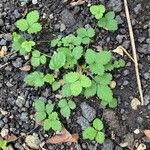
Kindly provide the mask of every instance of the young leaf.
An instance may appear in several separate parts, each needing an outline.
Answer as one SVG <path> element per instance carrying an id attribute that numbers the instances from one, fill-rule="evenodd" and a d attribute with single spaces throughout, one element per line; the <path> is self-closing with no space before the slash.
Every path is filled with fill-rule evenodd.
<path id="1" fill-rule="evenodd" d="M 91 63 L 89 67 L 91 71 L 93 74 L 103 75 L 104 73 L 104 66 L 102 64 L 94 63 L 92 65 Z"/>
<path id="2" fill-rule="evenodd" d="M 36 67 L 40 65 L 40 59 L 32 56 L 31 59 L 31 65 L 34 67 Z"/>
<path id="3" fill-rule="evenodd" d="M 95 139 L 99 144 L 103 144 L 105 140 L 105 134 L 102 132 L 98 132 Z"/>
<path id="4" fill-rule="evenodd" d="M 7 148 L 7 141 L 5 140 L 0 139 L 0 147 L 2 150 L 6 150 Z"/>
<path id="5" fill-rule="evenodd" d="M 41 55 L 40 60 L 41 64 L 45 64 L 46 62 L 46 56 L 45 55 Z"/>
<path id="6" fill-rule="evenodd" d="M 75 82 L 70 85 L 70 89 L 73 96 L 77 96 L 81 93 L 82 89 L 81 83 L 78 81 Z"/>
<path id="7" fill-rule="evenodd" d="M 51 128 L 55 131 L 60 131 L 62 128 L 61 122 L 58 120 L 54 120 L 56 121 L 52 121 L 51 124 Z"/>
<path id="8" fill-rule="evenodd" d="M 118 99 L 114 98 L 109 102 L 109 107 L 112 108 L 116 108 L 118 104 L 117 100 Z"/>
<path id="9" fill-rule="evenodd" d="M 29 26 L 28 27 L 28 23 L 25 19 L 21 19 L 17 21 L 16 24 L 16 26 L 20 29 L 18 30 L 25 31 L 27 30 Z"/>
<path id="10" fill-rule="evenodd" d="M 87 49 L 86 54 L 85 52 L 85 57 L 86 63 L 90 64 L 94 63 L 96 54 L 92 49 Z"/>
<path id="11" fill-rule="evenodd" d="M 72 110 L 76 108 L 76 103 L 75 105 L 74 101 L 69 100 L 68 102 L 68 106 L 69 106 L 71 110 L 72 108 Z"/>
<path id="12" fill-rule="evenodd" d="M 58 104 L 59 107 L 64 107 L 68 104 L 67 103 L 66 99 L 61 99 Z"/>
<path id="13" fill-rule="evenodd" d="M 110 89 L 111 88 L 106 85 L 98 85 L 97 94 L 99 98 L 105 101 L 110 102 L 111 101 L 113 97 L 112 90 Z"/>
<path id="14" fill-rule="evenodd" d="M 69 85 L 67 84 L 65 84 L 62 88 L 62 89 L 61 93 L 63 97 L 70 97 L 72 94 L 72 92 Z"/>
<path id="15" fill-rule="evenodd" d="M 49 74 L 45 75 L 45 77 L 43 79 L 44 81 L 49 83 L 50 84 L 51 84 L 55 81 L 54 76 L 53 74 Z"/>
<path id="16" fill-rule="evenodd" d="M 71 113 L 70 109 L 68 105 L 66 105 L 66 106 L 60 109 L 60 113 L 63 114 L 61 115 L 68 119 L 69 118 Z"/>
<path id="17" fill-rule="evenodd" d="M 29 12 L 27 15 L 27 22 L 28 22 L 30 26 L 34 23 L 36 23 L 39 19 L 39 14 L 37 10 L 36 10 Z"/>
<path id="18" fill-rule="evenodd" d="M 36 100 L 34 104 L 35 106 L 36 111 L 44 111 L 45 109 L 45 105 L 44 101 L 40 100 Z"/>
<path id="19" fill-rule="evenodd" d="M 55 53 L 52 57 L 50 61 L 49 68 L 50 66 L 50 69 L 54 70 L 58 70 L 59 69 L 63 66 L 64 66 L 66 60 L 65 56 L 63 52 L 57 52 L 59 53 Z"/>
<path id="20" fill-rule="evenodd" d="M 83 138 L 85 139 L 94 140 L 95 137 L 97 133 L 95 129 L 93 127 L 90 127 L 86 128 L 83 132 Z"/>
<path id="21" fill-rule="evenodd" d="M 85 90 L 84 94 L 86 98 L 87 98 L 91 97 L 95 95 L 97 91 L 97 86 L 95 82 L 93 81 L 92 80 L 91 86 L 85 89 Z"/>
<path id="22" fill-rule="evenodd" d="M 30 34 L 39 32 L 40 30 L 41 32 L 42 27 L 40 23 L 36 23 L 32 24 L 32 25 L 28 30 L 29 35 Z"/>
<path id="23" fill-rule="evenodd" d="M 96 118 L 93 122 L 93 126 L 96 130 L 100 130 L 99 131 L 103 129 L 104 127 L 103 123 L 100 119 Z"/>
<path id="24" fill-rule="evenodd" d="M 44 122 L 44 123 L 43 127 L 45 131 L 48 131 L 51 127 L 51 120 L 50 119 L 46 119 Z"/>
<path id="25" fill-rule="evenodd" d="M 41 121 L 45 119 L 46 117 L 46 113 L 41 111 L 36 114 L 36 119 L 37 121 Z"/>
<path id="26" fill-rule="evenodd" d="M 55 91 L 59 89 L 61 85 L 60 82 L 56 81 L 52 83 L 52 90 Z"/>
<path id="27" fill-rule="evenodd" d="M 72 83 L 78 80 L 80 76 L 78 72 L 71 72 L 67 74 L 64 76 L 64 79 L 65 83 Z"/>
<path id="28" fill-rule="evenodd" d="M 50 115 L 52 113 L 54 106 L 53 104 L 47 104 L 46 107 L 46 113 Z"/>
<path id="29" fill-rule="evenodd" d="M 95 33 L 95 30 L 93 28 L 89 28 L 87 29 L 88 37 L 90 37 L 90 38 L 94 37 Z"/>
<path id="30" fill-rule="evenodd" d="M 90 87 L 91 85 L 91 81 L 87 76 L 83 75 L 82 75 L 80 79 L 81 86 L 87 88 L 85 87 Z"/>
<path id="31" fill-rule="evenodd" d="M 81 58 L 83 51 L 83 47 L 79 46 L 78 46 L 74 48 L 72 52 L 72 54 L 74 57 L 74 58 L 78 60 L 80 58 Z"/>

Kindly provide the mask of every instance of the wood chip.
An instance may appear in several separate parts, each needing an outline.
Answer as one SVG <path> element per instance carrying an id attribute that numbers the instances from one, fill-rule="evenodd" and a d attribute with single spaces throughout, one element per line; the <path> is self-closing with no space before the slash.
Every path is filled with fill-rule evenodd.
<path id="1" fill-rule="evenodd" d="M 75 1 L 77 0 L 71 0 L 73 1 L 69 4 L 72 6 L 76 6 L 81 5 L 85 3 L 85 0 L 79 0 Z"/>
<path id="2" fill-rule="evenodd" d="M 9 134 L 3 138 L 8 142 L 12 142 L 17 140 L 17 136 L 15 136 L 15 135 L 11 133 L 12 134 Z"/>
<path id="3" fill-rule="evenodd" d="M 7 47 L 5 46 L 3 46 L 0 51 L 0 58 L 3 57 L 7 54 Z"/>
<path id="4" fill-rule="evenodd" d="M 131 105 L 132 109 L 137 110 L 138 106 L 142 104 L 141 103 L 137 98 L 133 98 L 131 102 Z"/>
<path id="5" fill-rule="evenodd" d="M 144 130 L 144 133 L 146 137 L 150 140 L 150 130 Z"/>
<path id="6" fill-rule="evenodd" d="M 146 150 L 146 145 L 142 143 L 141 143 L 137 148 L 136 150 Z"/>
<path id="7" fill-rule="evenodd" d="M 23 67 L 19 68 L 20 70 L 25 71 L 30 71 L 31 70 L 31 66 L 30 65 L 26 65 L 26 63 Z"/>
<path id="8" fill-rule="evenodd" d="M 113 50 L 113 52 L 118 54 L 122 56 L 124 56 L 123 46 L 122 48 L 122 46 L 118 46 L 117 48 Z"/>
<path id="9" fill-rule="evenodd" d="M 110 84 L 111 89 L 114 89 L 116 86 L 116 82 L 115 81 L 111 81 Z"/>
<path id="10" fill-rule="evenodd" d="M 52 137 L 47 140 L 46 143 L 55 144 L 67 142 L 72 143 L 78 142 L 77 141 L 79 137 L 79 135 L 77 134 L 72 134 L 72 135 L 64 128 L 65 129 L 61 129 L 63 130 L 61 131 Z"/>

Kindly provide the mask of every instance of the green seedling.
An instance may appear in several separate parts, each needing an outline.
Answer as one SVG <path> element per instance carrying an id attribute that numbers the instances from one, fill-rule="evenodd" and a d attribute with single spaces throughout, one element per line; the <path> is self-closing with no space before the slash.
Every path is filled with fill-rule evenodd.
<path id="1" fill-rule="evenodd" d="M 52 104 L 46 104 L 41 100 L 36 100 L 35 103 L 35 108 L 37 112 L 36 117 L 36 121 L 42 121 L 43 123 L 43 127 L 45 131 L 47 131 L 51 129 L 55 131 L 60 131 L 62 128 L 61 122 L 59 120 L 57 112 L 53 111 L 54 109 L 54 105 Z"/>
<path id="2" fill-rule="evenodd" d="M 88 49 L 86 52 L 85 57 L 86 63 L 89 64 L 89 68 L 93 74 L 103 75 L 105 70 L 105 66 L 111 59 L 111 52 L 109 51 L 102 51 L 98 53 L 92 50 L 93 49 Z"/>
<path id="3" fill-rule="evenodd" d="M 25 40 L 21 35 L 16 33 L 15 31 L 13 34 L 13 42 L 12 46 L 13 50 L 18 51 L 19 51 L 20 55 L 25 55 L 31 52 L 32 48 L 35 44 L 35 42 L 30 40 L 30 41 Z"/>
<path id="4" fill-rule="evenodd" d="M 105 140 L 105 133 L 102 131 L 104 127 L 103 122 L 98 118 L 96 118 L 93 122 L 91 126 L 87 128 L 83 131 L 83 138 L 85 139 L 94 140 L 98 143 L 101 144 L 103 144 Z"/>
<path id="5" fill-rule="evenodd" d="M 118 28 L 118 23 L 116 19 L 115 18 L 115 13 L 113 11 L 111 11 L 107 13 L 106 12 L 105 16 L 98 21 L 98 26 L 101 27 L 102 27 L 107 30 L 112 31 L 116 31 Z"/>
<path id="6" fill-rule="evenodd" d="M 67 74 L 64 77 L 64 86 L 62 88 L 62 96 L 64 97 L 73 96 L 77 96 L 82 92 L 83 88 L 86 88 L 91 86 L 91 82 L 90 78 L 84 75 L 80 74 L 77 72 L 71 72 Z"/>
<path id="7" fill-rule="evenodd" d="M 54 83 L 53 81 L 52 87 L 52 91 L 56 91 L 57 90 L 61 87 L 61 83 L 59 81 L 55 81 Z"/>
<path id="8" fill-rule="evenodd" d="M 77 28 L 77 33 L 78 37 L 82 38 L 81 42 L 82 40 L 82 44 L 89 44 L 91 40 L 92 36 L 93 38 L 95 34 L 95 30 L 92 28 L 86 28 L 88 29 L 84 28 L 79 28 L 78 30 Z"/>
<path id="9" fill-rule="evenodd" d="M 58 105 L 60 108 L 60 112 L 62 116 L 68 119 L 69 119 L 69 118 L 71 114 L 71 110 L 74 110 L 76 108 L 76 104 L 71 100 L 68 100 L 68 101 L 65 99 L 61 99 L 58 104 Z"/>
<path id="10" fill-rule="evenodd" d="M 95 18 L 99 20 L 99 19 L 103 17 L 104 12 L 105 14 L 105 10 L 106 10 L 104 5 L 92 5 L 90 8 L 90 10 L 91 14 L 95 16 Z"/>
<path id="11" fill-rule="evenodd" d="M 45 64 L 46 62 L 46 56 L 41 54 L 40 51 L 36 50 L 35 49 L 32 53 L 31 61 L 31 65 L 34 67 L 36 67 L 40 65 L 41 64 Z"/>
<path id="12" fill-rule="evenodd" d="M 7 149 L 7 141 L 2 139 L 0 139 L 0 149 L 5 150 Z"/>
<path id="13" fill-rule="evenodd" d="M 30 34 L 36 33 L 40 31 L 41 31 L 42 27 L 40 23 L 38 23 L 39 17 L 39 12 L 35 10 L 30 12 L 29 12 L 26 17 L 25 19 L 21 19 L 16 22 L 16 26 L 20 29 L 18 30 L 25 31 L 26 31 Z"/>

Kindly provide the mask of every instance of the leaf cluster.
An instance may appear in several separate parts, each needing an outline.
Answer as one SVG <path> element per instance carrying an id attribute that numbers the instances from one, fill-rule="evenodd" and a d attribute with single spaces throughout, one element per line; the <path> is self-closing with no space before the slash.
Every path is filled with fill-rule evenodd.
<path id="1" fill-rule="evenodd" d="M 31 65 L 34 67 L 36 67 L 40 65 L 41 64 L 45 64 L 46 62 L 46 56 L 41 54 L 41 52 L 37 50 L 34 50 L 32 53 L 31 61 Z"/>
<path id="2" fill-rule="evenodd" d="M 38 71 L 35 71 L 31 73 L 26 76 L 24 80 L 29 86 L 40 87 L 44 85 L 44 83 L 47 83 L 52 84 L 55 80 L 53 74 L 48 74 L 44 75 L 43 73 Z"/>
<path id="3" fill-rule="evenodd" d="M 29 40 L 29 41 L 24 39 L 21 35 L 16 33 L 15 31 L 13 34 L 13 40 L 12 49 L 16 51 L 19 51 L 20 55 L 26 55 L 26 54 L 31 52 L 32 49 L 35 44 L 35 42 L 31 40 Z"/>
<path id="4" fill-rule="evenodd" d="M 62 96 L 65 97 L 73 96 L 77 96 L 81 93 L 83 89 L 91 86 L 91 82 L 90 78 L 84 75 L 80 74 L 77 72 L 71 72 L 69 73 L 68 73 L 65 75 L 63 81 L 64 79 L 64 84 L 62 88 Z"/>
<path id="5" fill-rule="evenodd" d="M 106 10 L 104 5 L 92 5 L 90 8 L 90 10 L 91 14 L 95 16 L 95 17 L 98 21 L 98 26 L 110 31 L 116 31 L 118 28 L 118 23 L 116 19 L 115 20 L 115 15 L 114 11 L 110 11 L 105 14 L 105 12 Z"/>
<path id="6" fill-rule="evenodd" d="M 61 122 L 59 120 L 57 112 L 53 111 L 54 109 L 54 105 L 52 104 L 45 104 L 44 101 L 40 100 L 36 100 L 35 103 L 35 108 L 37 112 L 36 117 L 36 121 L 43 121 L 43 127 L 45 131 L 47 131 L 51 129 L 55 131 L 60 131 L 62 128 Z"/>
<path id="7" fill-rule="evenodd" d="M 62 116 L 68 119 L 69 118 L 71 114 L 71 110 L 74 110 L 76 107 L 76 103 L 75 105 L 74 101 L 65 99 L 61 99 L 61 101 L 60 99 L 58 105 L 60 108 L 60 112 Z"/>
<path id="8" fill-rule="evenodd" d="M 18 30 L 25 31 L 26 31 L 30 34 L 36 33 L 40 31 L 41 31 L 42 27 L 40 23 L 38 23 L 39 17 L 39 12 L 35 10 L 32 11 L 27 14 L 27 15 L 25 19 L 21 19 L 16 22 L 16 26 L 20 29 Z"/>
<path id="9" fill-rule="evenodd" d="M 95 140 L 97 143 L 102 144 L 104 143 L 105 139 L 105 133 L 102 131 L 104 127 L 103 122 L 98 118 L 94 119 L 94 120 L 91 126 L 86 128 L 83 132 L 83 137 L 84 139 Z"/>

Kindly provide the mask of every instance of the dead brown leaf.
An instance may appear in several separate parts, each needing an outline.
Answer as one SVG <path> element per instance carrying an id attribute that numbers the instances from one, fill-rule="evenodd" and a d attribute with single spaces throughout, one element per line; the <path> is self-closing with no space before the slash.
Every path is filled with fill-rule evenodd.
<path id="1" fill-rule="evenodd" d="M 3 46 L 0 51 L 0 58 L 3 57 L 7 54 L 7 47 L 5 46 Z"/>
<path id="2" fill-rule="evenodd" d="M 122 50 L 125 49 L 121 46 L 118 46 L 117 48 L 112 51 L 122 56 L 124 55 L 124 51 Z"/>
<path id="3" fill-rule="evenodd" d="M 61 143 L 67 142 L 72 143 L 78 142 L 77 141 L 79 137 L 79 135 L 77 134 L 72 134 L 72 135 L 64 128 L 65 129 L 61 129 L 63 130 L 61 131 L 52 137 L 47 140 L 46 143 L 56 144 Z"/>
<path id="4" fill-rule="evenodd" d="M 8 142 L 12 142 L 17 140 L 17 137 L 13 134 L 12 133 L 8 135 L 3 138 Z"/>
<path id="5" fill-rule="evenodd" d="M 23 67 L 19 68 L 20 70 L 25 71 L 30 71 L 31 67 L 30 65 L 25 64 Z"/>
<path id="6" fill-rule="evenodd" d="M 76 6 L 81 5 L 85 3 L 85 0 L 71 0 L 73 1 L 69 4 L 72 6 Z"/>
<path id="7" fill-rule="evenodd" d="M 142 105 L 141 104 L 141 103 L 137 98 L 133 98 L 131 101 L 131 105 L 132 109 L 137 110 L 138 106 Z"/>
<path id="8" fill-rule="evenodd" d="M 150 130 L 144 130 L 144 133 L 146 137 L 150 140 Z"/>

